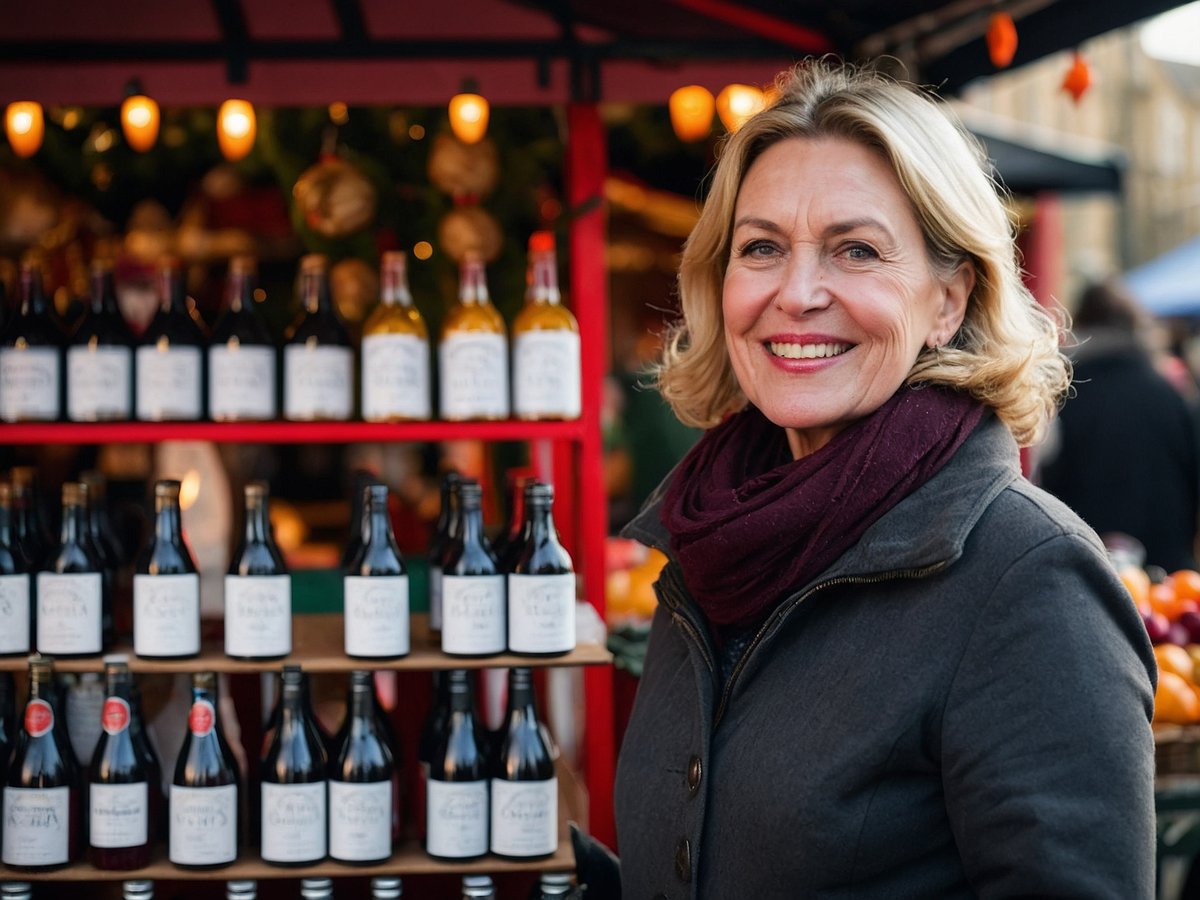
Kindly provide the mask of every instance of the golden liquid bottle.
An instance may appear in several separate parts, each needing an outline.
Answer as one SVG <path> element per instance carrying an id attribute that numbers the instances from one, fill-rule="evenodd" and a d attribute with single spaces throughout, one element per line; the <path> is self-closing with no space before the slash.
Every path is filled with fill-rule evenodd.
<path id="1" fill-rule="evenodd" d="M 406 254 L 398 250 L 384 253 L 381 265 L 381 301 L 367 319 L 363 329 L 361 371 L 363 418 L 368 421 L 428 420 L 431 416 L 429 341 L 426 323 L 413 303 L 407 280 Z"/>
<path id="2" fill-rule="evenodd" d="M 572 312 L 562 305 L 558 281 L 554 237 L 548 230 L 533 233 L 529 241 L 529 286 L 525 304 L 513 323 L 513 404 L 516 417 L 527 420 L 577 418 L 581 413 L 580 342 L 578 324 Z"/>
<path id="3" fill-rule="evenodd" d="M 443 419 L 455 421 L 504 419 L 509 415 L 508 376 L 508 345 L 506 327 L 502 317 L 490 300 L 482 260 L 467 257 L 462 263 L 458 301 L 448 310 L 442 326 L 439 350 L 440 415 Z"/>

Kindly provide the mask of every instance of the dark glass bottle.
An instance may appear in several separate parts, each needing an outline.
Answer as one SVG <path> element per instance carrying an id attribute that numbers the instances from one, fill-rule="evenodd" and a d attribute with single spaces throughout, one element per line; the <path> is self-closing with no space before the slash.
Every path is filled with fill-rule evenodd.
<path id="1" fill-rule="evenodd" d="M 492 853 L 508 858 L 530 859 L 553 855 L 558 845 L 557 782 L 551 751 L 544 738 L 544 731 L 537 715 L 531 673 L 528 668 L 516 667 L 509 670 L 506 721 L 491 774 L 491 813 L 490 846 Z"/>
<path id="2" fill-rule="evenodd" d="M 504 528 L 493 543 L 493 550 L 501 567 L 501 571 L 507 574 L 512 571 L 513 566 L 525 543 L 525 530 L 528 524 L 525 512 L 525 487 L 536 480 L 532 468 L 516 468 L 505 471 L 505 479 L 509 503 L 509 516 Z"/>
<path id="3" fill-rule="evenodd" d="M 109 513 L 107 479 L 102 472 L 94 469 L 82 472 L 79 479 L 87 488 L 89 531 L 96 554 L 101 563 L 111 600 L 114 633 L 128 634 L 132 629 L 133 556 L 123 545 Z"/>
<path id="4" fill-rule="evenodd" d="M 318 862 L 327 856 L 327 760 L 320 733 L 310 717 L 302 673 L 299 666 L 283 667 L 279 722 L 261 767 L 260 806 L 260 847 L 263 860 L 275 865 L 304 865 Z"/>
<path id="5" fill-rule="evenodd" d="M 221 867 L 236 860 L 238 849 L 238 797 L 240 781 L 235 760 L 223 733 L 218 712 L 217 679 L 213 672 L 192 674 L 192 703 L 188 719 L 188 727 L 178 756 L 169 798 L 169 860 L 177 865 L 202 868 Z"/>
<path id="6" fill-rule="evenodd" d="M 350 524 L 347 542 L 340 559 L 339 566 L 342 570 L 346 570 L 361 550 L 364 535 L 369 524 L 367 513 L 368 488 L 377 482 L 375 476 L 367 470 L 356 469 L 351 477 L 352 485 L 350 493 Z"/>
<path id="7" fill-rule="evenodd" d="M 462 479 L 458 472 L 452 470 L 443 474 L 440 485 L 440 504 L 439 515 L 427 554 L 428 565 L 429 613 L 428 623 L 431 633 L 440 633 L 442 626 L 442 587 L 443 567 L 447 550 L 459 528 L 459 515 L 458 492 Z"/>
<path id="8" fill-rule="evenodd" d="M 310 681 L 308 673 L 300 671 L 302 700 L 306 717 L 318 734 L 327 760 L 333 751 L 333 738 L 316 715 L 312 705 Z M 265 758 L 277 731 L 282 717 L 283 684 L 280 678 L 273 705 L 263 729 L 263 737 L 260 756 Z M 300 667 L 288 665 L 282 668 L 286 669 Z"/>
<path id="9" fill-rule="evenodd" d="M 183 282 L 182 270 L 178 260 L 166 259 L 158 267 L 159 308 L 141 336 L 135 355 L 136 390 L 135 399 L 137 419 L 145 421 L 195 421 L 204 416 L 204 362 L 206 343 L 203 325 L 189 308 Z"/>
<path id="10" fill-rule="evenodd" d="M 354 864 L 370 864 L 384 861 L 391 856 L 393 836 L 392 820 L 398 785 L 392 751 L 378 724 L 372 673 L 356 669 L 351 676 L 350 702 L 344 736 L 333 756 L 329 771 L 329 854 L 333 859 Z"/>
<path id="11" fill-rule="evenodd" d="M 18 540 L 24 548 L 26 557 L 39 566 L 54 544 L 54 532 L 48 525 L 47 516 L 43 515 L 42 496 L 38 488 L 36 469 L 32 466 L 14 466 L 9 473 L 13 488 L 14 514 L 14 527 Z"/>
<path id="12" fill-rule="evenodd" d="M 468 673 L 464 670 L 450 670 L 446 675 L 449 712 L 444 730 L 439 735 L 433 748 L 426 792 L 426 850 L 431 857 L 451 861 L 460 861 L 482 857 L 488 851 L 489 805 L 489 787 L 486 745 L 475 711 L 473 693 Z"/>
<path id="13" fill-rule="evenodd" d="M 144 740 L 144 730 L 133 727 L 133 719 L 138 713 L 133 704 L 132 679 L 125 656 L 110 656 L 105 659 L 106 695 L 101 716 L 102 730 L 89 770 L 89 837 L 92 862 L 98 869 L 125 870 L 140 868 L 148 864 L 154 830 L 152 794 L 158 787 L 150 781 L 156 774 L 147 767 L 147 751 L 139 743 Z"/>
<path id="14" fill-rule="evenodd" d="M 292 647 L 291 577 L 273 535 L 269 517 L 269 497 L 267 485 L 262 482 L 252 482 L 244 487 L 245 505 L 243 536 L 224 581 L 225 598 L 224 645 L 227 656 L 244 659 L 277 659 L 289 655 Z"/>
<path id="15" fill-rule="evenodd" d="M 284 385 L 284 417 L 290 420 L 348 420 L 353 413 L 354 357 L 350 336 L 333 303 L 329 281 L 327 257 L 311 253 L 300 260 L 302 311 L 287 331 L 283 351 Z"/>
<path id="16" fill-rule="evenodd" d="M 529 896 L 529 900 L 581 900 L 583 895 L 581 889 L 574 885 L 571 874 L 564 872 L 546 872 L 541 874 L 538 884 L 532 887 Z"/>
<path id="17" fill-rule="evenodd" d="M 58 420 L 62 415 L 63 396 L 65 335 L 50 303 L 44 294 L 41 269 L 38 263 L 27 259 L 20 266 L 20 304 L 17 314 L 0 339 L 0 419 L 7 422 Z"/>
<path id="18" fill-rule="evenodd" d="M 568 653 L 576 647 L 576 583 L 571 558 L 559 541 L 552 514 L 554 492 L 552 485 L 534 482 L 525 488 L 525 512 L 527 520 L 524 543 L 507 578 L 508 647 L 512 653 L 549 656 Z"/>
<path id="19" fill-rule="evenodd" d="M 409 582 L 406 568 L 392 530 L 388 505 L 389 488 L 381 483 L 367 487 L 367 525 L 363 535 L 363 546 L 346 570 L 344 578 L 344 645 L 347 656 L 370 658 L 398 658 L 407 655 L 410 649 L 409 608 Z"/>
<path id="20" fill-rule="evenodd" d="M 77 858 L 77 843 L 79 832 L 79 777 L 73 753 L 65 739 L 64 730 L 56 725 L 57 697 L 53 682 L 53 662 L 35 655 L 29 662 L 29 691 L 22 722 L 5 782 L 3 804 L 3 863 L 11 868 L 43 871 L 58 868 Z"/>
<path id="21" fill-rule="evenodd" d="M 71 421 L 107 421 L 131 419 L 133 406 L 133 348 L 135 340 L 119 309 L 115 291 L 112 259 L 95 259 L 91 268 L 91 300 L 89 310 L 72 335 L 66 354 L 67 378 L 67 415 Z"/>
<path id="22" fill-rule="evenodd" d="M 443 652 L 454 655 L 475 656 L 503 653 L 507 644 L 505 582 L 484 531 L 481 503 L 482 491 L 478 482 L 464 479 L 459 488 L 460 530 L 448 547 L 443 568 L 442 583 L 443 616 L 441 642 Z"/>
<path id="23" fill-rule="evenodd" d="M 161 826 L 165 821 L 166 799 L 163 792 L 163 767 L 159 756 L 152 742 L 149 730 L 147 729 L 140 688 L 136 680 L 131 680 L 130 691 L 131 717 L 131 729 L 135 747 L 142 753 L 144 766 L 147 773 L 147 780 L 150 799 L 150 821 L 155 826 Z"/>
<path id="24" fill-rule="evenodd" d="M 78 482 L 67 482 L 62 487 L 63 508 L 59 543 L 51 552 L 36 578 L 36 642 L 39 653 L 65 656 L 93 655 L 102 652 L 108 644 L 111 615 L 102 566 L 90 541 L 87 516 L 86 487 Z"/>
<path id="25" fill-rule="evenodd" d="M 413 812 L 413 818 L 419 829 L 421 840 L 425 840 L 427 823 L 426 808 L 426 788 L 433 756 L 439 737 L 444 733 L 449 716 L 449 705 L 448 682 L 445 671 L 436 670 L 431 673 L 431 690 L 430 705 L 419 735 L 417 752 L 418 762 L 418 791 Z"/>
<path id="26" fill-rule="evenodd" d="M 198 569 L 183 536 L 179 498 L 181 482 L 173 480 L 159 480 L 155 486 L 155 521 L 153 531 L 137 560 L 133 588 L 133 646 L 137 656 L 156 658 L 177 658 L 195 656 L 200 652 L 200 610 Z"/>
<path id="27" fill-rule="evenodd" d="M 227 288 L 227 306 L 214 326 L 208 348 L 208 393 L 209 415 L 214 421 L 269 420 L 277 416 L 276 383 L 277 359 L 276 343 L 255 307 L 256 282 L 254 258 L 240 255 L 231 260 Z"/>
<path id="28" fill-rule="evenodd" d="M 16 688 L 13 673 L 3 670 L 0 674 L 0 790 L 2 790 L 17 735 L 16 710 Z M 2 823 L 0 823 L 0 833 L 2 833 Z"/>
<path id="29" fill-rule="evenodd" d="M 28 558 L 14 528 L 13 488 L 9 482 L 0 481 L 0 655 L 21 653 L 26 654 L 31 650 L 33 632 L 31 576 L 33 561 Z"/>

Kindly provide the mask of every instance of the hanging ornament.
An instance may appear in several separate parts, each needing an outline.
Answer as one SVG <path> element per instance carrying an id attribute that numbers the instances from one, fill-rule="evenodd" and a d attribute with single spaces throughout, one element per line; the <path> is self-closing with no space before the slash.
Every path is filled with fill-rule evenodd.
<path id="1" fill-rule="evenodd" d="M 496 147 L 491 138 L 472 144 L 465 144 L 447 132 L 441 132 L 435 137 L 428 159 L 428 178 L 437 188 L 459 201 L 470 201 L 477 202 L 491 193 L 498 182 L 499 165 Z"/>
<path id="2" fill-rule="evenodd" d="M 1017 30 L 1011 15 L 1006 12 L 997 12 L 992 14 L 986 34 L 986 40 L 990 60 L 996 68 L 1004 68 L 1010 65 L 1014 57 L 1018 44 Z"/>
<path id="3" fill-rule="evenodd" d="M 1066 74 L 1061 85 L 1062 90 L 1069 92 L 1077 105 L 1082 97 L 1089 89 L 1094 82 L 1093 74 L 1088 64 L 1080 52 L 1076 50 L 1073 56 L 1073 62 Z"/>
<path id="4" fill-rule="evenodd" d="M 347 236 L 363 229 L 373 221 L 377 206 L 377 192 L 371 183 L 356 166 L 336 156 L 327 156 L 305 171 L 297 181 L 293 189 L 293 195 L 308 227 L 324 237 L 335 239 Z"/>
<path id="5" fill-rule="evenodd" d="M 478 257 L 487 262 L 493 262 L 499 257 L 503 242 L 503 235 L 499 224 L 490 213 L 478 205 L 456 205 L 438 223 L 438 241 L 441 248 L 449 257 L 459 263 L 469 255 Z"/>

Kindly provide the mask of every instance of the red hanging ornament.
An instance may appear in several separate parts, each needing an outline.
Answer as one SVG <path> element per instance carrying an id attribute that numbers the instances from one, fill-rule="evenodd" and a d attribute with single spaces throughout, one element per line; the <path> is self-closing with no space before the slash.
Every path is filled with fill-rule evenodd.
<path id="1" fill-rule="evenodd" d="M 1014 58 L 1018 43 L 1017 29 L 1011 15 L 1006 12 L 997 12 L 992 14 L 986 34 L 986 41 L 990 59 L 995 67 L 1002 68 L 1009 66 Z"/>
<path id="2" fill-rule="evenodd" d="M 1071 94 L 1076 105 L 1094 82 L 1092 71 L 1080 52 L 1076 50 L 1073 57 L 1073 62 L 1062 82 L 1061 89 Z"/>

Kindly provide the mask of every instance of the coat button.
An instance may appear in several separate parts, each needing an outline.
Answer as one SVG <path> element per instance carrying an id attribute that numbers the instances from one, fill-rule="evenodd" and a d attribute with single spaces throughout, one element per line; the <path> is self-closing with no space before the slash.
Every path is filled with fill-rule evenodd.
<path id="1" fill-rule="evenodd" d="M 691 866 L 690 841 L 686 838 L 682 838 L 677 845 L 675 856 L 675 863 L 676 873 L 680 880 L 686 883 L 691 881 Z"/>
<path id="2" fill-rule="evenodd" d="M 701 759 L 694 755 L 689 762 L 687 773 L 687 781 L 688 787 L 691 793 L 695 794 L 699 788 L 702 776 L 702 766 Z"/>

